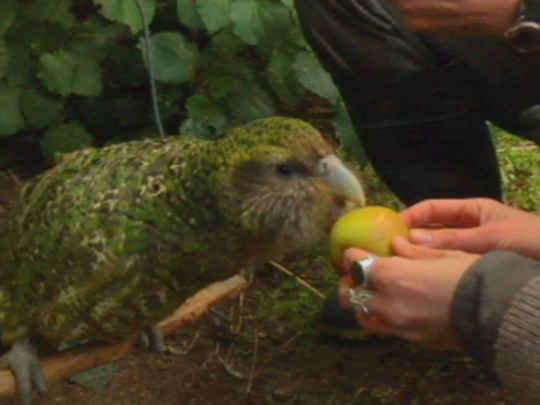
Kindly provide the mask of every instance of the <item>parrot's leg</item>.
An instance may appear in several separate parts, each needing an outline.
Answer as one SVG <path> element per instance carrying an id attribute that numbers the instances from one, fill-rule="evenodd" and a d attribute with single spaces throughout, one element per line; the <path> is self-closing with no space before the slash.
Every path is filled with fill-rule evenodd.
<path id="1" fill-rule="evenodd" d="M 5 367 L 10 369 L 14 376 L 18 387 L 18 391 L 22 404 L 27 405 L 32 405 L 33 392 L 36 391 L 40 394 L 45 394 L 47 390 L 47 386 L 45 378 L 34 346 L 25 339 L 15 342 L 7 353 L 0 357 L 0 364 Z"/>
<path id="2" fill-rule="evenodd" d="M 146 331 L 141 334 L 141 343 L 144 348 L 152 352 L 159 353 L 165 352 L 168 349 L 164 342 L 164 335 L 162 329 L 157 325 L 155 325 Z"/>

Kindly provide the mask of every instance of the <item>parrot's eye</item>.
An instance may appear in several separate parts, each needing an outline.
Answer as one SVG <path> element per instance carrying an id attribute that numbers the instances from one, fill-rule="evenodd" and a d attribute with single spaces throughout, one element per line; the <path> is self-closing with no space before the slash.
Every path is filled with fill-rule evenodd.
<path id="1" fill-rule="evenodd" d="M 302 175 L 306 175 L 308 170 L 306 166 L 300 163 L 296 162 L 288 162 L 277 165 L 277 169 L 278 173 L 284 176 Z"/>

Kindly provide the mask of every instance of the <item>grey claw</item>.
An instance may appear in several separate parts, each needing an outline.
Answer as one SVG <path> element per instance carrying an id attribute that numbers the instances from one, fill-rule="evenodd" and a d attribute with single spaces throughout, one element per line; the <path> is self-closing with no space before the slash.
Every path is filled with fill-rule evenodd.
<path id="1" fill-rule="evenodd" d="M 14 375 L 17 384 L 19 396 L 23 405 L 32 405 L 33 393 L 35 391 L 42 395 L 47 392 L 47 384 L 35 349 L 27 340 L 21 340 L 15 342 L 7 353 L 2 356 L 2 362 L 6 363 L 8 367 Z"/>
<path id="2" fill-rule="evenodd" d="M 164 342 L 164 335 L 162 329 L 156 325 L 151 328 L 146 331 L 147 332 L 142 333 L 140 338 L 142 346 L 146 349 L 152 352 L 159 353 L 166 352 L 167 348 Z"/>

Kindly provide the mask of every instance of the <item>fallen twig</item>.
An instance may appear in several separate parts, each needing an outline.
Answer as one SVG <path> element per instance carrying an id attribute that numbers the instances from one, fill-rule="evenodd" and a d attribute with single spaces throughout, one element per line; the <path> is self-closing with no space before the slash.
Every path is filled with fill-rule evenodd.
<path id="1" fill-rule="evenodd" d="M 324 294 L 318 290 L 306 281 L 301 278 L 275 261 L 270 261 L 269 263 L 275 268 L 292 277 L 300 284 L 311 291 L 312 292 L 319 297 L 324 300 L 326 298 L 325 294 Z"/>
<path id="2" fill-rule="evenodd" d="M 244 301 L 244 297 L 245 297 L 244 293 L 240 293 L 238 299 L 238 320 L 236 326 L 232 325 L 231 326 L 231 332 L 235 333 L 239 333 L 241 331 L 243 324 L 243 317 Z"/>
<path id="3" fill-rule="evenodd" d="M 222 365 L 227 373 L 233 377 L 240 380 L 246 380 L 246 376 L 240 371 L 234 368 L 232 364 L 226 359 L 223 359 L 218 353 L 216 356 L 218 360 Z"/>
<path id="4" fill-rule="evenodd" d="M 258 340 L 258 333 L 256 333 L 255 336 L 254 350 L 251 368 L 250 370 L 249 377 L 246 389 L 246 393 L 250 393 L 253 385 L 254 376 L 255 372 L 255 368 L 257 360 L 258 348 L 259 345 Z"/>
<path id="5" fill-rule="evenodd" d="M 19 178 L 13 171 L 9 170 L 7 172 L 9 176 L 15 185 L 18 186 L 22 185 L 22 181 Z"/>
<path id="6" fill-rule="evenodd" d="M 109 345 L 89 345 L 82 348 L 60 353 L 44 359 L 41 364 L 47 381 L 52 382 L 68 378 L 82 372 L 124 357 L 138 349 L 137 339 L 132 339 L 119 344 Z M 235 276 L 226 280 L 214 283 L 200 291 L 190 298 L 170 316 L 159 323 L 165 335 L 169 335 L 185 325 L 199 318 L 209 309 L 226 298 L 236 296 L 247 288 L 249 284 L 243 276 Z M 0 396 L 11 396 L 15 394 L 15 380 L 9 370 L 1 370 L 0 375 Z"/>

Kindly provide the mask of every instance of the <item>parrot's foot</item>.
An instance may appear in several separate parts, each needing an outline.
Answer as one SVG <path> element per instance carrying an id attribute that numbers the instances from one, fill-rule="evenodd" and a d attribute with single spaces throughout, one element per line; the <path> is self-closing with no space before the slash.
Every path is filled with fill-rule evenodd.
<path id="1" fill-rule="evenodd" d="M 0 363 L 11 370 L 14 375 L 17 384 L 19 396 L 23 405 L 32 405 L 33 393 L 36 390 L 40 395 L 45 394 L 47 390 L 46 381 L 34 346 L 26 340 L 19 340 L 14 343 L 9 351 L 0 357 Z"/>
<path id="2" fill-rule="evenodd" d="M 141 344 L 146 350 L 157 353 L 162 353 L 167 351 L 167 347 L 164 342 L 164 335 L 162 330 L 159 326 L 155 325 L 146 331 L 141 334 L 140 339 Z"/>

